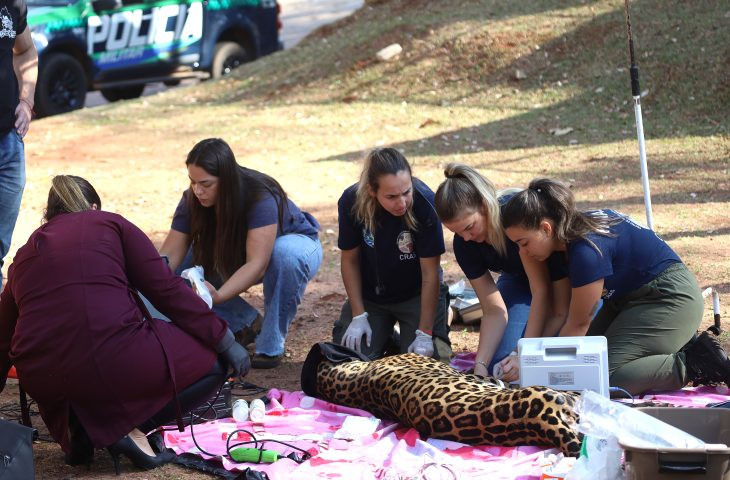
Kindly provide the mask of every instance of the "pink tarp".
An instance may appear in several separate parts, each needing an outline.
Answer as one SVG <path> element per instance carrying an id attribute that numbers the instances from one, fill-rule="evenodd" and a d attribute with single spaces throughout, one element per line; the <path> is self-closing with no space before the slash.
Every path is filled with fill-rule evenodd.
<path id="1" fill-rule="evenodd" d="M 538 480 L 541 474 L 540 464 L 545 455 L 559 452 L 555 449 L 532 447 L 511 447 L 471 446 L 455 442 L 432 439 L 422 440 L 416 431 L 391 422 L 378 420 L 366 411 L 337 405 L 307 396 L 302 392 L 289 392 L 273 389 L 267 394 L 270 400 L 263 423 L 235 422 L 232 417 L 194 426 L 195 439 L 206 455 L 196 447 L 189 428 L 182 432 L 175 430 L 165 431 L 164 438 L 166 445 L 177 453 L 195 453 L 207 458 L 225 454 L 226 440 L 235 429 L 244 429 L 253 433 L 259 440 L 272 439 L 284 441 L 309 452 L 313 457 L 300 465 L 288 459 L 281 459 L 272 464 L 237 464 L 223 457 L 223 466 L 229 470 L 243 470 L 248 467 L 267 473 L 271 479 L 315 479 L 396 480 L 400 478 L 458 478 L 508 480 Z M 709 403 L 730 400 L 730 393 L 726 387 L 696 387 L 674 392 L 658 392 L 645 395 L 636 400 L 687 407 L 702 407 Z M 287 454 L 293 449 L 268 441 L 264 448 Z M 473 359 L 456 356 L 454 367 L 466 369 Z M 245 441 L 251 439 L 247 433 L 238 432 L 235 441 Z M 350 417 L 354 417 L 343 429 L 343 424 Z"/>

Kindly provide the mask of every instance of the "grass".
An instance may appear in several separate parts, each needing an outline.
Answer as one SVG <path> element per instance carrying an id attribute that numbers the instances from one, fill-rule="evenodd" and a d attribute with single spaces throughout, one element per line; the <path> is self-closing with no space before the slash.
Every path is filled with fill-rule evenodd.
<path id="1" fill-rule="evenodd" d="M 230 77 L 137 100 L 109 105 L 35 122 L 27 142 L 28 186 L 11 254 L 37 226 L 51 175 L 63 172 L 81 174 L 103 189 L 104 207 L 124 214 L 157 241 L 162 238 L 187 179 L 183 158 L 195 142 L 210 135 L 224 138 L 231 144 L 241 164 L 275 175 L 298 204 L 314 213 L 332 233 L 326 235 L 323 274 L 336 277 L 339 268 L 336 244 L 336 201 L 343 190 L 358 178 L 363 151 L 378 145 L 392 145 L 404 151 L 416 174 L 434 189 L 443 178 L 442 167 L 453 160 L 474 165 L 499 187 L 523 186 L 536 176 L 558 177 L 571 183 L 582 208 L 612 207 L 645 221 L 629 76 L 623 1 L 537 0 L 531 2 L 391 0 L 369 1 L 354 15 L 318 30 L 300 45 L 241 67 Z M 730 145 L 728 133 L 730 118 L 730 8 L 717 1 L 637 0 L 630 5 L 644 97 L 642 101 L 655 227 L 696 274 L 702 286 L 713 286 L 721 292 L 721 315 L 727 318 L 730 287 Z M 396 61 L 381 64 L 374 59 L 375 52 L 396 41 L 405 49 Z M 448 279 L 461 275 L 449 252 L 444 265 Z M 146 478 L 178 478 L 177 470 L 165 469 Z M 551 129 L 573 129 L 564 136 L 552 135 Z M 711 322 L 709 303 L 703 322 Z M 516 70 L 524 72 L 526 78 L 517 80 Z"/>

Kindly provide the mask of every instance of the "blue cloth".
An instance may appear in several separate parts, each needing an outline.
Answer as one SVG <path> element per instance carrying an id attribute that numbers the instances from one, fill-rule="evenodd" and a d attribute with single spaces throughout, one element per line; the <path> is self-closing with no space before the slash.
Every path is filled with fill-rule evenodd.
<path id="1" fill-rule="evenodd" d="M 352 212 L 356 196 L 357 184 L 351 186 L 344 191 L 338 202 L 338 218 L 339 228 L 338 247 L 342 250 L 349 250 L 359 247 L 363 298 L 374 303 L 385 304 L 399 303 L 420 295 L 421 285 L 420 259 L 438 256 L 446 252 L 441 224 L 433 206 L 434 194 L 426 184 L 416 178 L 412 178 L 413 192 L 413 201 L 412 210 L 417 222 L 417 230 L 413 231 L 408 228 L 403 217 L 396 217 L 379 207 L 377 211 L 377 226 L 375 232 L 369 232 L 362 223 L 356 220 Z"/>
<path id="2" fill-rule="evenodd" d="M 597 216 L 605 216 L 616 222 L 609 227 L 610 236 L 593 233 L 586 236 L 589 241 L 583 239 L 571 242 L 567 246 L 570 283 L 573 288 L 584 286 L 602 278 L 604 279 L 603 299 L 618 298 L 648 283 L 654 279 L 670 265 L 681 262 L 678 256 L 655 232 L 636 223 L 626 216 L 612 210 L 601 210 L 586 213 Z"/>
<path id="3" fill-rule="evenodd" d="M 500 342 L 488 367 L 488 371 L 492 373 L 494 365 L 506 357 L 516 349 L 519 339 L 523 337 L 527 325 L 529 312 L 531 303 L 531 292 L 528 284 L 520 276 L 510 273 L 502 273 L 498 279 L 496 285 L 502 297 L 507 309 L 508 322 Z"/>
<path id="4" fill-rule="evenodd" d="M 24 143 L 14 128 L 5 134 L 0 136 L 0 268 L 3 264 L 3 260 L 9 250 L 13 232 L 19 212 L 23 192 L 26 180 L 24 156 Z M 0 270 L 0 285 L 2 282 L 2 271 Z"/>
<path id="5" fill-rule="evenodd" d="M 287 205 L 283 212 L 283 221 L 278 231 L 277 236 L 289 234 L 302 234 L 317 239 L 320 226 L 314 217 L 307 212 L 302 211 L 288 198 Z M 267 193 L 264 197 L 250 207 L 247 213 L 248 219 L 248 228 L 252 229 L 279 223 L 277 198 Z M 187 200 L 191 189 L 187 189 L 183 194 L 174 214 L 171 229 L 188 234 L 190 233 L 190 221 Z"/>
<path id="6" fill-rule="evenodd" d="M 288 329 L 294 318 L 307 284 L 313 279 L 319 268 L 322 260 L 322 247 L 319 240 L 300 234 L 289 234 L 278 237 L 275 241 L 271 257 L 263 278 L 264 312 L 261 331 L 256 339 L 256 353 L 262 353 L 272 356 L 282 354 Z M 231 299 L 213 307 L 213 311 L 228 323 L 230 329 L 235 333 L 251 325 L 260 312 L 238 295 Z M 192 266 L 192 253 L 190 249 L 176 273 Z M 217 288 L 222 284 L 218 278 L 208 278 L 206 273 L 206 279 Z M 161 318 L 159 313 L 151 310 L 154 317 Z"/>

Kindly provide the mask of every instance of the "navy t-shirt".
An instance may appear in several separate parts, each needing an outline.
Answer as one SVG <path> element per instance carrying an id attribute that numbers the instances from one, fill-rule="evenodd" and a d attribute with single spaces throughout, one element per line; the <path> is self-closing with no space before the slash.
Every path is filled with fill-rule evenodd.
<path id="1" fill-rule="evenodd" d="M 482 242 L 467 241 L 455 233 L 453 241 L 453 249 L 458 263 L 467 278 L 471 280 L 480 277 L 489 271 L 497 273 L 507 273 L 515 276 L 528 284 L 528 279 L 520 258 L 518 245 L 511 241 L 505 236 L 506 256 L 501 256 L 492 245 Z M 563 253 L 555 252 L 548 259 L 548 268 L 551 280 L 556 281 L 567 277 L 567 266 Z M 500 206 L 503 207 L 509 199 L 513 197 L 514 193 L 499 197 Z"/>
<path id="2" fill-rule="evenodd" d="M 15 121 L 15 113 L 19 100 L 18 82 L 13 67 L 13 49 L 16 39 L 26 28 L 27 9 L 25 0 L 0 0 L 0 135 L 4 135 L 14 127 Z"/>
<path id="3" fill-rule="evenodd" d="M 445 252 L 442 227 L 433 206 L 434 194 L 426 184 L 416 178 L 412 178 L 413 192 L 413 203 L 412 210 L 417 221 L 417 231 L 412 231 L 406 226 L 404 218 L 394 216 L 380 208 L 378 212 L 376 232 L 369 232 L 363 224 L 355 219 L 352 210 L 356 198 L 357 184 L 351 186 L 344 191 L 338 202 L 338 216 L 339 228 L 338 247 L 342 250 L 350 250 L 359 246 L 363 298 L 369 301 L 385 304 L 395 303 L 407 300 L 420 294 L 421 286 L 421 276 L 420 259 L 438 256 Z"/>
<path id="4" fill-rule="evenodd" d="M 283 223 L 278 230 L 276 237 L 287 234 L 302 234 L 317 239 L 320 226 L 314 217 L 307 212 L 302 211 L 288 198 L 287 208 L 283 211 Z M 252 205 L 248 212 L 248 230 L 279 223 L 277 200 L 273 195 L 267 192 L 260 200 Z M 187 189 L 183 194 L 172 219 L 172 229 L 186 234 L 190 234 L 190 221 L 187 200 L 191 190 Z"/>
<path id="5" fill-rule="evenodd" d="M 605 280 L 602 298 L 607 299 L 620 297 L 651 281 L 672 264 L 682 262 L 678 256 L 655 232 L 636 223 L 626 216 L 612 210 L 601 210 L 587 213 L 591 215 L 601 215 L 619 221 L 609 227 L 611 237 L 595 233 L 587 236 L 598 248 L 599 252 L 586 240 L 578 240 L 569 243 L 567 247 L 570 283 L 573 288 L 584 286 L 602 278 Z"/>

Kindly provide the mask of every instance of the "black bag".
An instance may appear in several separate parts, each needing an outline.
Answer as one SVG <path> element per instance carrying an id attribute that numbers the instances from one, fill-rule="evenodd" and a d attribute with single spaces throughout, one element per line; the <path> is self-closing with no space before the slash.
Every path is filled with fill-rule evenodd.
<path id="1" fill-rule="evenodd" d="M 35 478 L 32 444 L 33 429 L 27 427 L 14 422 L 0 420 L 0 480 L 31 480 Z"/>

